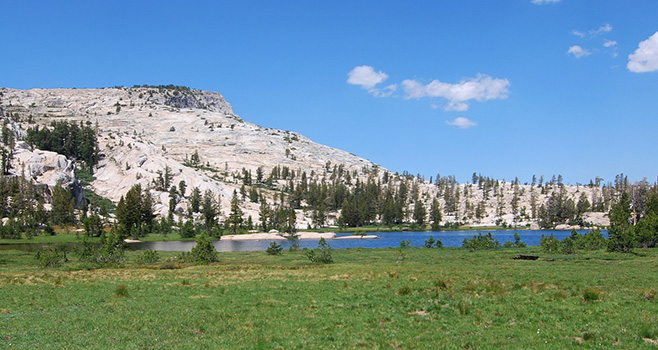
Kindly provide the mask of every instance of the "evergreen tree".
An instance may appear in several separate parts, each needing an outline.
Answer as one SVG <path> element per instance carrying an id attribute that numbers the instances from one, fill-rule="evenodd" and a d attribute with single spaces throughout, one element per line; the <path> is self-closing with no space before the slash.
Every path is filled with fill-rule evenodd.
<path id="1" fill-rule="evenodd" d="M 415 223 L 422 228 L 425 224 L 426 210 L 422 202 L 420 201 L 416 201 L 416 203 L 414 207 L 414 211 L 413 215 Z"/>
<path id="2" fill-rule="evenodd" d="M 615 252 L 629 253 L 634 245 L 634 231 L 630 221 L 632 213 L 629 196 L 627 192 L 624 191 L 619 201 L 614 205 L 612 207 L 609 213 L 610 221 L 610 225 L 608 233 L 609 237 L 608 242 L 608 251 Z"/>
<path id="3" fill-rule="evenodd" d="M 211 190 L 206 190 L 203 197 L 202 202 L 201 212 L 204 218 L 205 229 L 209 230 L 217 224 L 217 217 L 219 213 L 220 208 L 218 199 L 216 200 Z"/>
<path id="4" fill-rule="evenodd" d="M 430 217 L 430 221 L 432 222 L 431 226 L 432 230 L 438 230 L 439 228 L 442 217 L 441 213 L 440 206 L 438 199 L 434 198 L 433 202 L 432 202 L 429 215 Z"/>
<path id="5" fill-rule="evenodd" d="M 74 200 L 69 190 L 62 188 L 59 184 L 52 189 L 52 219 L 55 224 L 64 225 L 73 224 L 75 219 L 74 212 Z"/>
<path id="6" fill-rule="evenodd" d="M 199 212 L 200 210 L 201 199 L 201 195 L 200 191 L 198 187 L 194 187 L 190 196 L 190 205 L 192 212 Z"/>
<path id="7" fill-rule="evenodd" d="M 239 205 L 239 200 L 235 189 L 233 193 L 233 197 L 231 200 L 231 207 L 229 216 L 227 220 L 227 225 L 232 234 L 236 234 L 241 228 L 243 221 L 242 217 L 243 213 Z"/>

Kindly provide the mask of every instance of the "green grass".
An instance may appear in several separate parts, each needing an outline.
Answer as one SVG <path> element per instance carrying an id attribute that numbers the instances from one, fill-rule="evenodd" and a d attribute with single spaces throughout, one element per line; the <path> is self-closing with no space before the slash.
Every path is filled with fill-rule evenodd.
<path id="1" fill-rule="evenodd" d="M 655 345 L 642 338 L 658 338 L 658 298 L 655 291 L 658 284 L 658 250 L 638 250 L 636 254 L 614 254 L 598 251 L 566 256 L 545 254 L 534 248 L 469 252 L 460 248 L 431 249 L 406 248 L 402 262 L 397 264 L 399 249 L 346 249 L 333 251 L 334 264 L 311 264 L 301 251 L 272 256 L 262 252 L 220 253 L 220 262 L 205 266 L 183 265 L 171 259 L 175 253 L 161 252 L 161 261 L 150 266 L 133 263 L 140 252 L 128 252 L 125 265 L 113 268 L 92 268 L 74 260 L 54 269 L 40 269 L 32 253 L 17 251 L 0 251 L 0 346 L 21 349 L 70 348 L 239 349 L 493 349 L 550 349 L 585 348 L 656 349 Z M 522 252 L 556 260 L 525 261 L 509 259 Z"/>

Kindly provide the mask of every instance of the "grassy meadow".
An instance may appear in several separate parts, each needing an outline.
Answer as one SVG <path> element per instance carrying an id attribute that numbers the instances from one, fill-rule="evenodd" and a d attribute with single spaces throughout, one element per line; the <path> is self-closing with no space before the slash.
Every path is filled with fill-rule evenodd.
<path id="1" fill-rule="evenodd" d="M 598 251 L 567 255 L 547 255 L 534 247 L 471 252 L 461 248 L 352 249 L 334 250 L 332 264 L 312 264 L 300 250 L 272 256 L 262 252 L 241 252 L 221 253 L 218 262 L 207 265 L 180 264 L 174 258 L 175 253 L 160 253 L 160 262 L 144 266 L 135 262 L 140 252 L 126 252 L 126 262 L 119 266 L 96 268 L 73 260 L 55 268 L 40 268 L 32 253 L 14 250 L 0 251 L 0 347 L 21 349 L 319 349 L 564 349 L 568 348 L 627 349 L 658 349 L 658 250 L 636 250 L 636 254 L 615 254 Z M 536 254 L 542 258 L 535 261 L 510 259 L 519 254 Z"/>

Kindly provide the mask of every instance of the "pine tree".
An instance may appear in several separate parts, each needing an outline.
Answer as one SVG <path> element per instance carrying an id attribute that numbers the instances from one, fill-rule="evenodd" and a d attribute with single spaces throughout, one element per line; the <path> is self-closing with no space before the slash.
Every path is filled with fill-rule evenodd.
<path id="1" fill-rule="evenodd" d="M 619 252 L 626 253 L 630 252 L 634 245 L 634 231 L 630 222 L 632 213 L 631 209 L 629 196 L 627 192 L 624 191 L 619 201 L 614 205 L 612 207 L 609 213 L 610 221 L 608 245 L 608 251 L 613 252 Z"/>
<path id="2" fill-rule="evenodd" d="M 414 207 L 414 213 L 413 215 L 415 223 L 422 228 L 425 222 L 426 213 L 427 215 L 426 210 L 422 202 L 420 201 L 416 201 L 416 203 Z"/>
<path id="3" fill-rule="evenodd" d="M 233 234 L 237 234 L 241 227 L 243 222 L 243 218 L 242 217 L 243 213 L 239 205 L 239 200 L 235 189 L 233 193 L 233 197 L 231 200 L 231 209 L 229 216 L 227 220 L 227 225 L 229 229 Z"/>

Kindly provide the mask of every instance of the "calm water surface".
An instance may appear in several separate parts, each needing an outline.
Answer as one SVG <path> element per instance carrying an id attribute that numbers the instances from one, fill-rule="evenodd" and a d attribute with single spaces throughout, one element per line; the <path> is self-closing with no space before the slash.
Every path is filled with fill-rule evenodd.
<path id="1" fill-rule="evenodd" d="M 365 248 L 378 248 L 399 247 L 402 240 L 411 240 L 412 246 L 419 247 L 431 236 L 435 239 L 441 239 L 445 247 L 461 247 L 463 239 L 472 237 L 480 232 L 477 231 L 442 231 L 438 232 L 374 232 L 369 234 L 378 236 L 378 239 L 332 239 L 326 240 L 333 249 L 354 248 L 358 247 Z M 506 241 L 514 241 L 513 234 L 517 231 L 522 241 L 530 246 L 538 245 L 542 234 L 549 236 L 551 233 L 560 240 L 570 235 L 571 231 L 563 230 L 500 230 L 498 231 L 482 231 L 483 235 L 489 232 L 503 245 Z M 214 241 L 215 248 L 220 252 L 235 251 L 265 251 L 270 244 L 272 240 L 248 241 L 220 241 Z M 129 249 L 134 250 L 151 249 L 161 251 L 190 251 L 196 244 L 195 242 L 183 241 L 169 241 L 167 242 L 142 242 L 129 244 Z M 298 240 L 300 248 L 316 248 L 319 240 Z M 284 249 L 288 249 L 292 242 L 288 241 L 277 241 Z M 336 236 L 350 236 L 350 233 L 340 233 Z M 589 230 L 577 230 L 582 234 Z M 604 235 L 607 235 L 607 231 L 603 230 Z"/>

